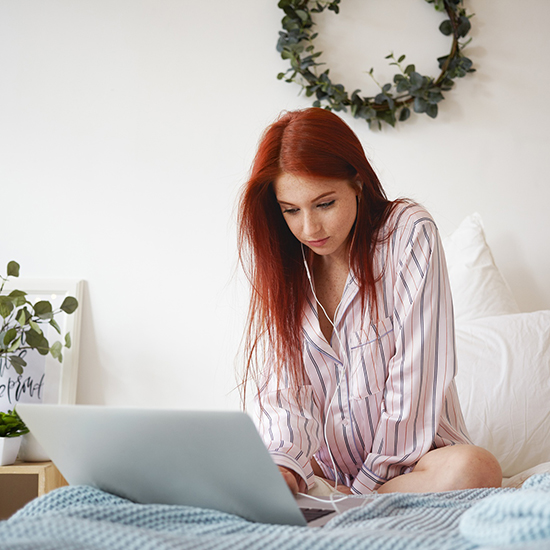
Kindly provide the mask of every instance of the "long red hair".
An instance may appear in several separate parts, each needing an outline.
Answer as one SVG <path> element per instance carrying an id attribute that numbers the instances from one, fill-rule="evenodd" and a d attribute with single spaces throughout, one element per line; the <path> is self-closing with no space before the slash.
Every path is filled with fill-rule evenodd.
<path id="1" fill-rule="evenodd" d="M 350 266 L 358 283 L 363 306 L 375 297 L 376 277 L 373 266 L 373 252 L 379 238 L 379 230 L 388 216 L 394 203 L 388 200 L 378 178 L 367 160 L 360 141 L 351 129 L 340 117 L 325 109 L 310 108 L 283 114 L 275 123 L 268 127 L 260 141 L 248 180 L 244 186 L 239 205 L 238 234 L 239 257 L 252 288 L 248 322 L 244 340 L 245 363 L 242 382 L 243 403 L 246 398 L 246 388 L 249 380 L 258 380 L 267 355 L 279 382 L 287 377 L 291 384 L 298 386 L 304 382 L 302 355 L 302 320 L 308 287 L 300 243 L 289 230 L 276 199 L 273 183 L 281 173 L 329 178 L 354 180 L 358 176 L 362 184 L 350 253 Z"/>

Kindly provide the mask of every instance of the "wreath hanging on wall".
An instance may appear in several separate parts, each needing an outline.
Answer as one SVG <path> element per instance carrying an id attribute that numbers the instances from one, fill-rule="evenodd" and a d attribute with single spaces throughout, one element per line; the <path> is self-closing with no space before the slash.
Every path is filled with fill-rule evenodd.
<path id="1" fill-rule="evenodd" d="M 317 61 L 322 53 L 315 51 L 314 41 L 318 34 L 312 30 L 314 25 L 312 14 L 323 12 L 326 8 L 338 15 L 340 0 L 280 0 L 277 6 L 285 12 L 277 46 L 282 58 L 290 62 L 290 69 L 278 74 L 278 79 L 299 84 L 307 97 L 316 97 L 312 105 L 336 111 L 345 111 L 349 108 L 353 117 L 367 120 L 370 127 L 376 123 L 380 129 L 383 121 L 394 127 L 396 123 L 408 120 L 412 112 L 423 113 L 434 119 L 438 113 L 438 103 L 444 99 L 443 93 L 452 89 L 455 79 L 475 71 L 471 60 L 463 55 L 462 50 L 470 41 L 461 42 L 471 29 L 470 16 L 462 6 L 462 0 L 424 0 L 434 5 L 436 11 L 445 12 L 449 18 L 440 23 L 439 30 L 446 36 L 452 36 L 452 44 L 449 54 L 438 58 L 440 73 L 436 78 L 421 75 L 412 64 L 404 64 L 405 54 L 396 58 L 392 52 L 385 58 L 400 71 L 393 77 L 393 83 L 380 84 L 374 79 L 373 68 L 368 72 L 381 89 L 374 97 L 361 96 L 359 89 L 349 95 L 342 84 L 334 84 L 329 77 L 329 68 L 319 75 L 317 70 L 322 64 Z"/>

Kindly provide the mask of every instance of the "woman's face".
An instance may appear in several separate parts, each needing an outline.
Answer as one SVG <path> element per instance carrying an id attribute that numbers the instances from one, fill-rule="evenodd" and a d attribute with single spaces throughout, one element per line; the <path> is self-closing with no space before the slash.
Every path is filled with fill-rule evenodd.
<path id="1" fill-rule="evenodd" d="M 346 180 L 305 176 L 299 176 L 283 173 L 274 181 L 274 191 L 284 217 L 290 230 L 299 241 L 310 248 L 317 255 L 335 258 L 341 256 L 347 260 L 347 252 L 351 231 L 357 215 L 357 197 L 359 193 L 359 185 Z"/>

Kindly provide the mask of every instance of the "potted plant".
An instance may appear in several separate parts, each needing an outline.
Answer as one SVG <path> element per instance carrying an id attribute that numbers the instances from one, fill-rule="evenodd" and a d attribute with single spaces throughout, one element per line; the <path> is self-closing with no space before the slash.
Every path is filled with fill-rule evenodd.
<path id="1" fill-rule="evenodd" d="M 15 410 L 5 413 L 0 411 L 0 466 L 12 464 L 15 463 L 21 442 L 20 436 L 30 432 Z"/>
<path id="2" fill-rule="evenodd" d="M 54 342 L 51 346 L 40 325 L 49 324 L 61 335 L 61 330 L 54 317 L 62 312 L 69 314 L 73 313 L 78 307 L 78 301 L 73 296 L 67 296 L 58 310 L 54 310 L 51 303 L 46 300 L 40 300 L 33 304 L 27 298 L 27 294 L 20 290 L 13 290 L 7 294 L 4 293 L 4 287 L 9 277 L 19 277 L 20 265 L 14 261 L 10 261 L 7 266 L 7 277 L 0 276 L 0 315 L 1 319 L 0 336 L 0 373 L 11 366 L 19 376 L 27 364 L 23 356 L 25 351 L 34 349 L 42 355 L 50 354 L 57 360 L 62 361 L 62 347 L 70 348 L 71 344 L 70 333 L 64 335 L 64 345 L 58 341 Z"/>
<path id="3" fill-rule="evenodd" d="M 50 326 L 61 335 L 61 328 L 54 318 L 61 313 L 72 314 L 78 307 L 78 301 L 73 296 L 67 296 L 58 309 L 54 309 L 51 303 L 46 300 L 31 302 L 26 292 L 19 290 L 4 290 L 10 277 L 19 277 L 20 266 L 16 261 L 10 261 L 7 265 L 7 277 L 0 275 L 0 380 L 9 368 L 16 372 L 15 378 L 21 379 L 27 364 L 24 356 L 33 350 L 44 356 L 49 354 L 61 363 L 63 359 L 62 354 L 63 348 L 71 348 L 71 338 L 69 333 L 64 334 L 64 344 L 59 341 L 50 344 L 45 329 Z M 13 424 L 4 424 L 4 430 L 9 428 L 11 436 L 0 433 L 0 441 L 3 449 L 0 453 L 1 463 L 5 465 L 4 453 L 8 453 L 8 448 L 17 447 L 16 456 L 22 439 L 14 436 L 23 435 L 25 431 L 17 432 Z M 42 460 L 47 456 L 30 433 L 24 439 L 23 453 L 26 460 Z M 7 421 L 13 422 L 15 418 L 24 425 L 15 412 L 2 413 Z"/>

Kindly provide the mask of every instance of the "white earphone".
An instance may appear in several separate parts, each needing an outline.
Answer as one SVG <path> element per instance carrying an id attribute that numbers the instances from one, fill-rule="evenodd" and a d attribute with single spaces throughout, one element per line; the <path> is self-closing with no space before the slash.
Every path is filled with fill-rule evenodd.
<path id="1" fill-rule="evenodd" d="M 347 378 L 349 371 L 349 359 L 345 351 L 346 350 L 334 322 L 331 320 L 324 307 L 319 300 L 316 294 L 312 277 L 310 271 L 308 263 L 305 256 L 304 246 L 301 242 L 301 249 L 303 261 L 312 292 L 316 303 L 321 309 L 332 326 L 335 335 L 340 345 L 342 352 L 343 359 L 342 364 Z M 334 483 L 336 489 L 338 482 L 338 477 L 336 463 L 328 441 L 327 433 L 328 415 L 331 409 L 343 379 L 341 376 L 327 407 L 323 429 L 323 435 L 332 464 L 335 478 Z M 351 420 L 351 409 L 349 393 L 349 383 L 348 385 L 348 413 Z M 354 444 L 359 455 L 361 455 L 357 446 L 352 425 L 352 433 Z M 341 300 L 335 310 L 335 319 L 341 303 Z"/>

